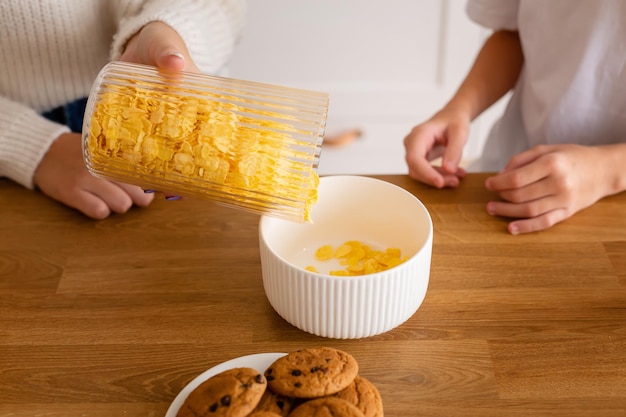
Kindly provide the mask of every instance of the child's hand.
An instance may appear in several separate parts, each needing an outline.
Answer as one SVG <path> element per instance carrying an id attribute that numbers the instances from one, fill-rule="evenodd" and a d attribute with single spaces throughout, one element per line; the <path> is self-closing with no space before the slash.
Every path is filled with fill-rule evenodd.
<path id="1" fill-rule="evenodd" d="M 541 145 L 514 156 L 502 172 L 486 180 L 486 186 L 489 190 L 496 191 L 505 202 L 493 201 L 488 203 L 487 210 L 490 214 L 521 219 L 509 223 L 508 229 L 511 234 L 525 233 L 543 230 L 570 217 L 577 212 L 592 205 L 601 198 L 612 193 L 609 189 L 610 169 L 607 165 L 606 150 L 600 147 L 588 147 L 576 145 Z"/>
<path id="2" fill-rule="evenodd" d="M 83 160 L 81 139 L 81 135 L 77 133 L 67 133 L 62 135 L 53 143 L 36 170 L 34 177 L 34 183 L 44 194 L 69 206 L 75 208 L 94 219 L 103 219 L 109 216 L 112 212 L 123 213 L 129 210 L 134 204 L 138 206 L 147 206 L 153 199 L 153 194 L 145 194 L 141 188 L 136 186 L 115 182 L 92 176 L 88 171 Z"/>
<path id="3" fill-rule="evenodd" d="M 464 117 L 462 113 L 444 109 L 429 120 L 415 127 L 404 139 L 404 144 L 406 151 L 406 161 L 408 165 L 410 177 L 422 182 L 439 188 L 446 187 L 455 187 L 459 185 L 459 181 L 465 176 L 465 171 L 458 166 L 461 159 L 463 147 L 467 140 L 470 122 L 469 117 Z M 433 166 L 430 162 L 442 156 L 442 167 Z"/>
<path id="4" fill-rule="evenodd" d="M 169 26 L 162 22 L 156 21 L 147 24 L 128 41 L 124 53 L 121 55 L 120 60 L 140 64 L 150 65 L 173 71 L 185 71 L 198 73 L 199 71 L 189 54 L 186 45 L 176 31 Z"/>

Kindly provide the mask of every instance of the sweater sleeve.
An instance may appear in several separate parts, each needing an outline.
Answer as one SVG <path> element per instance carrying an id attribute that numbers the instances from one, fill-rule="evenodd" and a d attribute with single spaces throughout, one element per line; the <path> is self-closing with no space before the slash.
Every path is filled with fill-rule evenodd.
<path id="1" fill-rule="evenodd" d="M 190 53 L 201 72 L 211 74 L 218 74 L 223 73 L 241 33 L 244 24 L 246 8 L 245 0 L 183 0 L 176 2 L 174 7 L 171 0 L 146 0 L 141 8 L 126 8 L 120 21 L 119 27 L 112 44 L 111 55 L 112 60 L 119 59 L 128 40 L 146 24 L 153 21 L 161 21 L 177 31 L 185 43 Z"/>
<path id="2" fill-rule="evenodd" d="M 518 30 L 518 12 L 520 0 L 468 0 L 466 7 L 467 14 L 472 21 L 484 27 L 495 30 Z"/>
<path id="3" fill-rule="evenodd" d="M 7 177 L 28 188 L 33 189 L 33 176 L 36 169 L 52 142 L 60 135 L 71 130 L 66 126 L 49 121 L 30 108 L 4 98 L 0 96 L 0 177 Z"/>

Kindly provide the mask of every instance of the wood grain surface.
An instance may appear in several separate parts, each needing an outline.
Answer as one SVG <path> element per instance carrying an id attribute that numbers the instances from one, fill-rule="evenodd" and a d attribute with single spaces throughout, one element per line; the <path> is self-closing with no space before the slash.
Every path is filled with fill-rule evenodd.
<path id="1" fill-rule="evenodd" d="M 405 324 L 385 334 L 361 340 L 332 340 L 306 334 L 282 320 L 264 297 L 258 248 L 257 215 L 199 200 L 167 202 L 158 197 L 151 206 L 101 221 L 92 220 L 39 194 L 0 179 L 0 417 L 163 416 L 174 397 L 192 378 L 222 361 L 254 353 L 288 351 L 319 344 L 345 350 L 356 356 L 363 374 L 380 388 L 387 417 L 452 416 L 586 416 L 618 417 L 626 415 L 626 193 L 609 197 L 549 230 L 515 237 L 506 232 L 506 219 L 489 216 L 484 207 L 494 196 L 482 187 L 487 174 L 470 174 L 456 190 L 434 190 L 402 176 L 378 177 L 404 187 L 423 201 L 431 214 L 435 230 L 430 284 L 423 306 Z"/>

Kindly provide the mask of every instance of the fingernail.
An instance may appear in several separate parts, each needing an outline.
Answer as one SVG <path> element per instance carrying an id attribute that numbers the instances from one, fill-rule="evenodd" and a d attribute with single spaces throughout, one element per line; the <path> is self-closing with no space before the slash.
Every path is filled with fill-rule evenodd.
<path id="1" fill-rule="evenodd" d="M 151 189 L 143 189 L 143 192 L 147 194 L 150 194 L 155 192 L 155 190 Z"/>
<path id="2" fill-rule="evenodd" d="M 179 200 L 183 197 L 180 196 L 174 195 L 166 195 L 165 198 L 168 201 L 172 201 Z"/>
<path id="3" fill-rule="evenodd" d="M 169 52 L 168 55 L 173 56 L 175 56 L 183 60 L 185 59 L 182 53 L 175 51 L 171 52 Z"/>
<path id="4" fill-rule="evenodd" d="M 509 232 L 513 235 L 518 235 L 519 233 L 519 228 L 514 224 L 510 224 L 509 227 Z"/>
<path id="5" fill-rule="evenodd" d="M 487 212 L 491 215 L 495 215 L 495 208 L 493 203 L 488 203 L 486 207 Z"/>

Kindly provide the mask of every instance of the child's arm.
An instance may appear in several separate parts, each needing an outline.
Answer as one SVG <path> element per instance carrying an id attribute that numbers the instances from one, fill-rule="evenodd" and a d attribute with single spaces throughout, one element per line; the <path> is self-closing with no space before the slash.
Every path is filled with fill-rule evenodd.
<path id="1" fill-rule="evenodd" d="M 415 179 L 437 187 L 456 186 L 463 173 L 458 167 L 467 138 L 470 122 L 515 86 L 523 64 L 523 54 L 518 33 L 513 31 L 496 31 L 489 37 L 480 51 L 470 71 L 455 94 L 445 106 L 429 120 L 415 127 L 405 139 L 406 155 L 410 176 Z M 442 157 L 442 168 L 438 169 L 432 166 L 430 160 Z"/>

